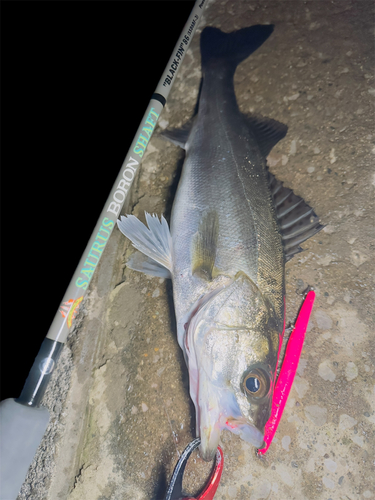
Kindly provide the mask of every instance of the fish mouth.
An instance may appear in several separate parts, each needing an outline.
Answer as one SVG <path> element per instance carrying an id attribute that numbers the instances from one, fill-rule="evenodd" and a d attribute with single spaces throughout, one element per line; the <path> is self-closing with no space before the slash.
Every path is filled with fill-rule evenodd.
<path id="1" fill-rule="evenodd" d="M 201 440 L 200 451 L 201 457 L 206 461 L 212 461 L 215 457 L 222 430 L 226 429 L 239 436 L 243 440 L 259 449 L 264 446 L 264 434 L 261 432 L 254 426 L 246 422 L 239 419 L 234 419 L 230 417 L 227 419 L 223 418 L 222 423 L 218 422 L 212 425 L 202 425 L 200 432 Z"/>
<path id="2" fill-rule="evenodd" d="M 202 457 L 205 461 L 210 461 L 214 459 L 222 431 L 226 429 L 235 434 L 248 443 L 258 448 L 262 448 L 264 441 L 264 433 L 246 419 L 241 413 L 237 402 L 233 393 L 229 390 L 223 390 L 215 386 L 207 379 L 207 375 L 200 370 L 198 399 L 193 399 L 196 408 L 197 430 L 201 438 L 200 453 Z"/>
<path id="3" fill-rule="evenodd" d="M 205 461 L 212 461 L 215 457 L 222 430 L 227 430 L 239 436 L 241 439 L 257 448 L 262 448 L 264 444 L 264 433 L 263 433 L 253 425 L 246 421 L 244 417 L 235 418 L 231 416 L 227 417 L 220 415 L 218 419 L 213 418 L 212 408 L 209 414 L 202 412 L 199 425 L 201 441 L 200 450 L 200 454 Z"/>

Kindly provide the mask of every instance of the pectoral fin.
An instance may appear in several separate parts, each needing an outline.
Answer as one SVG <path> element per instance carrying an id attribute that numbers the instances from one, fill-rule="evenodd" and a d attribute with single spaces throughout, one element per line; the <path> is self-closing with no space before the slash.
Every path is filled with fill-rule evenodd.
<path id="1" fill-rule="evenodd" d="M 204 214 L 196 234 L 192 242 L 192 273 L 198 275 L 204 279 L 211 280 L 215 261 L 219 228 L 218 218 L 217 213 L 212 211 Z"/>

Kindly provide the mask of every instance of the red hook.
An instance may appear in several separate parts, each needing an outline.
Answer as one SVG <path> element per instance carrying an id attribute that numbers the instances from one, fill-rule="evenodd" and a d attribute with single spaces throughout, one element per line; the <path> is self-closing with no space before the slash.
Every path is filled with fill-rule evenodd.
<path id="1" fill-rule="evenodd" d="M 199 495 L 198 497 L 182 497 L 182 479 L 186 464 L 189 457 L 193 450 L 199 446 L 200 442 L 200 438 L 197 438 L 188 445 L 181 456 L 175 467 L 165 500 L 212 500 L 216 493 L 220 480 L 224 465 L 224 459 L 223 452 L 220 446 L 218 446 L 215 459 L 215 465 L 209 480 L 204 489 Z"/>

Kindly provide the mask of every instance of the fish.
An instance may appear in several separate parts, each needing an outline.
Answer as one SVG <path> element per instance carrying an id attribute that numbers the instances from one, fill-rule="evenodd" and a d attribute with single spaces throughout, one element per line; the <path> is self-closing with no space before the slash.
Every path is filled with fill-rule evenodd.
<path id="1" fill-rule="evenodd" d="M 237 103 L 233 79 L 237 66 L 263 44 L 273 32 L 274 25 L 254 25 L 231 33 L 209 26 L 202 31 L 200 40 L 202 79 L 196 113 L 183 128 L 163 132 L 166 138 L 185 150 L 185 158 L 171 213 L 170 228 L 163 215 L 145 213 L 146 225 L 133 215 L 120 216 L 117 227 L 130 240 L 137 251 L 126 265 L 130 268 L 151 275 L 172 279 L 178 343 L 183 351 L 189 374 L 189 391 L 195 407 L 197 437 L 201 437 L 200 454 L 205 461 L 214 459 L 222 430 L 228 430 L 259 449 L 263 445 L 265 425 L 270 416 L 278 362 L 285 324 L 285 263 L 302 250 L 300 244 L 322 229 L 319 218 L 309 205 L 270 173 L 266 161 L 269 152 L 287 133 L 287 126 L 273 119 L 241 113 Z"/>

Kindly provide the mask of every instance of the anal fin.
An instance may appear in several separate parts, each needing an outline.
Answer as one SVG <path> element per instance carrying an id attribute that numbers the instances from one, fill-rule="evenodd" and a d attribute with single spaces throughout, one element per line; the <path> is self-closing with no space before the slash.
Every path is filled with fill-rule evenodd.
<path id="1" fill-rule="evenodd" d="M 303 250 L 299 245 L 319 232 L 324 226 L 320 224 L 319 218 L 311 207 L 300 197 L 296 195 L 291 189 L 284 187 L 282 182 L 279 181 L 269 172 L 269 183 L 276 211 L 277 217 L 284 246 L 284 250 L 286 261 L 290 260 L 293 256 Z"/>
<path id="2" fill-rule="evenodd" d="M 195 116 L 185 123 L 182 127 L 168 130 L 164 130 L 160 136 L 185 150 L 186 148 L 186 144 L 192 128 L 194 121 Z"/>

